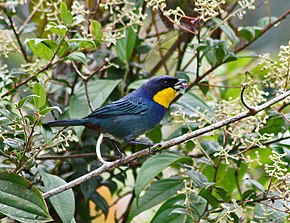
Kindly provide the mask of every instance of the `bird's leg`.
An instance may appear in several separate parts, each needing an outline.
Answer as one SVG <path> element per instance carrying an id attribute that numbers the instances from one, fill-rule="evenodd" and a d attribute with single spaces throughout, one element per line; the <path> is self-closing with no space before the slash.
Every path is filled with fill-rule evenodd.
<path id="1" fill-rule="evenodd" d="M 108 162 L 103 159 L 101 153 L 101 145 L 104 135 L 101 133 L 97 141 L 96 148 L 96 153 L 98 158 L 100 162 L 104 165 L 111 163 L 112 162 Z"/>
<path id="2" fill-rule="evenodd" d="M 122 160 L 127 156 L 123 153 L 122 153 L 117 144 L 116 141 L 112 140 L 111 141 L 111 142 L 114 148 L 120 156 L 120 159 Z"/>

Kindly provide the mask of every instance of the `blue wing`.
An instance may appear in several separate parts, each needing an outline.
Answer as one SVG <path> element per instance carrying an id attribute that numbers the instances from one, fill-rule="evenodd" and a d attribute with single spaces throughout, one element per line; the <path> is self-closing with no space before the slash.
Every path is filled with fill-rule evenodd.
<path id="1" fill-rule="evenodd" d="M 106 118 L 118 116 L 131 115 L 138 115 L 146 113 L 146 112 L 150 106 L 140 101 L 123 100 L 119 100 L 114 102 L 113 102 L 95 110 L 88 116 L 85 118 Z"/>

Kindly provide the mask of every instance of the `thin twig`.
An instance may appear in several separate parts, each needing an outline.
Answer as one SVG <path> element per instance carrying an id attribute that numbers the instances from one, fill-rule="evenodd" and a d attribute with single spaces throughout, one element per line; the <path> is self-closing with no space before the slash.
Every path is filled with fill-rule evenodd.
<path id="1" fill-rule="evenodd" d="M 74 180 L 59 187 L 53 189 L 43 194 L 43 197 L 46 199 L 67 190 L 80 184 L 92 178 L 101 174 L 112 170 L 139 158 L 150 155 L 150 151 L 147 147 L 146 149 L 142 150 L 124 158 L 110 163 L 103 165 L 97 169 Z M 236 115 L 213 124 L 178 137 L 158 144 L 152 147 L 151 148 L 157 151 L 160 150 L 160 151 L 189 140 L 196 137 L 220 128 L 229 124 L 233 123 L 237 121 L 253 115 L 249 110 L 247 110 Z M 290 96 L 290 89 L 288 91 L 270 100 L 259 106 L 255 107 L 256 114 L 257 113 L 273 105 L 289 96 Z"/>
<path id="2" fill-rule="evenodd" d="M 5 9 L 2 8 L 3 11 L 7 17 L 9 21 L 10 25 L 11 28 L 14 34 L 18 44 L 20 48 L 20 50 L 26 62 L 29 62 L 29 59 L 28 58 L 25 50 L 20 39 L 20 37 L 15 28 L 15 25 L 11 17 L 7 14 Z"/>

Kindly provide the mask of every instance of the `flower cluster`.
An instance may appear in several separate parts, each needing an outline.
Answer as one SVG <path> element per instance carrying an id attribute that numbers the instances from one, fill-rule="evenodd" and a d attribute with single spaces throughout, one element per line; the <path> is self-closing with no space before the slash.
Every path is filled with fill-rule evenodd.
<path id="1" fill-rule="evenodd" d="M 246 13 L 246 9 L 251 10 L 255 10 L 255 4 L 254 6 L 255 0 L 239 0 L 238 3 L 239 4 L 241 8 L 237 10 L 235 14 L 237 15 L 239 19 L 243 19 L 243 18 Z"/>
<path id="2" fill-rule="evenodd" d="M 278 53 L 279 60 L 278 62 L 274 61 L 271 59 L 269 54 L 265 54 L 260 56 L 260 62 L 259 62 L 262 67 L 261 71 L 266 72 L 266 73 L 263 78 L 263 84 L 267 87 L 278 89 L 282 91 L 288 88 L 289 84 L 290 62 L 290 40 L 287 46 L 281 46 L 280 48 L 279 55 Z"/>
<path id="3" fill-rule="evenodd" d="M 223 11 L 221 7 L 221 4 L 225 4 L 227 2 L 224 0 L 196 0 L 195 3 L 195 9 L 194 9 L 198 14 L 199 12 L 199 17 L 202 21 L 206 21 L 215 17 L 222 13 L 223 13 Z"/>
<path id="4" fill-rule="evenodd" d="M 0 33 L 0 43 L 1 41 L 0 48 L 0 55 L 4 55 L 4 57 L 8 58 L 10 52 L 14 52 L 18 50 L 19 48 L 14 37 L 12 30 L 1 30 Z"/>
<path id="5" fill-rule="evenodd" d="M 164 10 L 166 7 L 166 1 L 164 0 L 146 0 L 147 4 L 147 6 L 152 8 L 155 11 L 159 10 L 164 11 Z"/>
<path id="6" fill-rule="evenodd" d="M 284 179 L 285 176 L 288 170 L 287 168 L 288 164 L 288 163 L 283 161 L 282 158 L 288 154 L 280 154 L 275 151 L 272 151 L 272 153 L 269 157 L 273 164 L 265 164 L 265 171 L 270 177 L 274 177 L 275 179 L 280 180 Z"/>
<path id="7" fill-rule="evenodd" d="M 142 13 L 142 8 L 136 8 L 132 2 L 128 2 L 127 0 L 113 0 L 109 1 L 105 1 L 107 2 L 99 5 L 105 9 L 108 9 L 113 16 L 113 21 L 106 26 L 108 27 L 104 27 L 103 38 L 104 41 L 108 43 L 108 47 L 111 44 L 115 45 L 116 44 L 118 39 L 121 39 L 125 37 L 124 30 L 127 28 L 132 28 L 135 32 L 137 31 L 136 26 L 137 25 L 141 26 L 147 15 Z M 115 28 L 119 25 L 117 24 L 122 24 L 123 26 L 121 28 L 117 29 Z M 122 4 L 124 5 L 120 6 L 118 6 Z"/>

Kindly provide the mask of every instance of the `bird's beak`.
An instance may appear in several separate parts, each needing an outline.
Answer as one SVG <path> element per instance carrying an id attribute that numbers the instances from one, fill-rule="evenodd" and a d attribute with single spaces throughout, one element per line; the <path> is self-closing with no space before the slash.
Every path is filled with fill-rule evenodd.
<path id="1" fill-rule="evenodd" d="M 178 82 L 174 85 L 174 89 L 177 91 L 182 90 L 180 89 L 184 89 L 188 86 L 188 82 L 184 79 L 178 79 Z"/>

